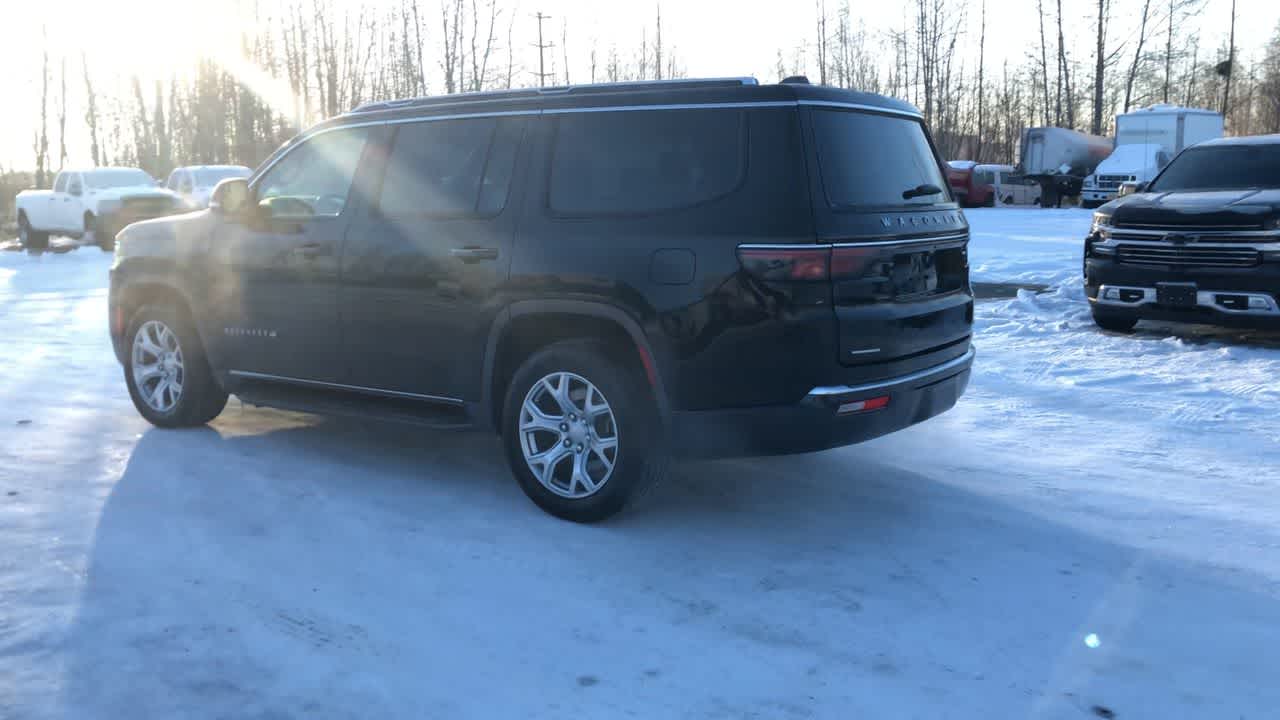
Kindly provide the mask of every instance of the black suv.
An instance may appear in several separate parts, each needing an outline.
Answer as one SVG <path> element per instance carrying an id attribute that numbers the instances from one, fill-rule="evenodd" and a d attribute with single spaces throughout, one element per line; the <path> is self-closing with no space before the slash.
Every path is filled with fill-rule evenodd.
<path id="1" fill-rule="evenodd" d="M 1087 293 L 1096 323 L 1107 330 L 1130 332 L 1140 319 L 1149 319 L 1265 328 L 1280 328 L 1280 184 L 1280 134 L 1213 140 L 1185 149 L 1147 186 L 1122 187 L 1122 193 L 1136 191 L 1108 203 L 1095 212 L 1092 232 L 1085 241 L 1084 266 Z"/>
<path id="2" fill-rule="evenodd" d="M 795 82 L 765 86 L 748 79 L 642 83 L 486 93 L 370 104 L 316 126 L 281 148 L 248 179 L 220 183 L 209 210 L 131 225 L 120 233 L 110 292 L 110 334 L 135 406 L 150 422 L 165 427 L 201 424 L 220 414 L 229 392 L 254 405 L 495 429 L 524 491 L 548 513 L 584 522 L 612 515 L 662 472 L 668 458 L 808 452 L 859 442 L 921 422 L 953 406 L 969 380 L 973 302 L 968 276 L 966 221 L 947 191 L 942 166 L 918 111 L 893 99 Z"/>

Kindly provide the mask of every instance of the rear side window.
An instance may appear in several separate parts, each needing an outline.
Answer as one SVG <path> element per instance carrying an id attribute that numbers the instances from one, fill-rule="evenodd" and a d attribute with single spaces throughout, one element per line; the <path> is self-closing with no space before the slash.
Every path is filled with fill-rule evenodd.
<path id="1" fill-rule="evenodd" d="M 501 211 L 505 205 L 521 124 L 519 120 L 499 120 L 494 117 L 426 122 L 403 125 L 397 129 L 380 194 L 379 207 L 383 214 L 392 216 L 413 215 L 453 216 L 490 215 Z"/>
<path id="2" fill-rule="evenodd" d="M 548 206 L 554 214 L 578 216 L 656 213 L 694 206 L 729 194 L 740 184 L 745 170 L 746 118 L 741 110 L 704 110 L 625 111 L 569 113 L 560 117 L 550 171 Z"/>
<path id="3" fill-rule="evenodd" d="M 881 207 L 929 205 L 949 201 L 941 171 L 921 123 L 915 119 L 841 110 L 814 110 L 812 116 L 822 182 L 829 205 L 836 208 Z M 926 186 L 936 187 L 942 192 L 926 193 Z"/>

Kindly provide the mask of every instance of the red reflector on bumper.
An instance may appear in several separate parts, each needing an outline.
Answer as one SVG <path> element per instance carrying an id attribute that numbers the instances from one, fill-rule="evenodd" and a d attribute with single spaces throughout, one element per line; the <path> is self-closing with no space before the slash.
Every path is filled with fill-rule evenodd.
<path id="1" fill-rule="evenodd" d="M 846 403 L 841 404 L 837 410 L 837 414 L 845 414 L 865 412 L 881 409 L 887 406 L 890 400 L 890 396 L 880 396 L 878 397 Z"/>

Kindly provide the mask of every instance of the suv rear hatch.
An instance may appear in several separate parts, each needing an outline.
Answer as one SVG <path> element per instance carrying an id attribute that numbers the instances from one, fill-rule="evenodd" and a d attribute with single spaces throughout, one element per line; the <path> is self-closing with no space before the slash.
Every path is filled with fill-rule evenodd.
<path id="1" fill-rule="evenodd" d="M 914 116 L 825 107 L 807 109 L 805 120 L 817 244 L 831 246 L 830 269 L 833 308 L 839 336 L 838 363 L 865 369 L 867 380 L 891 376 L 938 364 L 967 351 L 972 321 L 972 298 L 968 277 L 968 226 L 946 190 L 948 184 L 922 121 Z"/>

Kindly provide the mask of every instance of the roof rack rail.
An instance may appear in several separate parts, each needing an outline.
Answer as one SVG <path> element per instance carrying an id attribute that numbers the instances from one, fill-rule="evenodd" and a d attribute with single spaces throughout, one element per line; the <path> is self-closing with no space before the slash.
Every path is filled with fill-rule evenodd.
<path id="1" fill-rule="evenodd" d="M 624 89 L 660 90 L 665 89 L 687 89 L 705 87 L 730 87 L 759 85 L 755 77 L 746 76 L 740 77 L 706 78 L 683 78 L 679 79 L 627 81 L 520 89 L 483 91 L 369 102 L 357 106 L 348 113 L 360 113 L 418 107 L 447 103 L 528 98 L 552 94 L 601 93 Z"/>

